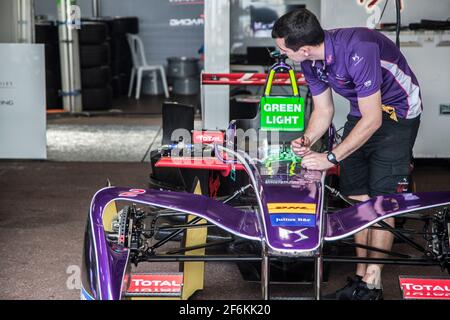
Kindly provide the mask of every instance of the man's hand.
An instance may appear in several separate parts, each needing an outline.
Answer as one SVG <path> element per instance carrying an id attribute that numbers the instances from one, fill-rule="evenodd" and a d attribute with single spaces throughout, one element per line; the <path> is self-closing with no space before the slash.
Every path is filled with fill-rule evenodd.
<path id="1" fill-rule="evenodd" d="M 309 170 L 321 170 L 323 171 L 328 169 L 334 166 L 334 164 L 330 162 L 327 158 L 327 154 L 314 152 L 310 152 L 302 158 L 301 166 Z"/>
<path id="2" fill-rule="evenodd" d="M 311 146 L 310 140 L 307 136 L 303 136 L 291 142 L 291 147 L 294 153 L 300 157 L 302 157 L 310 152 L 310 144 Z"/>

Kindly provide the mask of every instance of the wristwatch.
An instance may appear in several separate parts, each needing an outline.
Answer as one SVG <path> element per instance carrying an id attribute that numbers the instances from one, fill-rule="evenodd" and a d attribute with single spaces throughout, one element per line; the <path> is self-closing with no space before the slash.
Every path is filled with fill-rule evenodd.
<path id="1" fill-rule="evenodd" d="M 328 161 L 329 161 L 334 164 L 336 165 L 340 164 L 339 163 L 336 158 L 336 157 L 333 152 L 328 152 L 327 157 Z"/>

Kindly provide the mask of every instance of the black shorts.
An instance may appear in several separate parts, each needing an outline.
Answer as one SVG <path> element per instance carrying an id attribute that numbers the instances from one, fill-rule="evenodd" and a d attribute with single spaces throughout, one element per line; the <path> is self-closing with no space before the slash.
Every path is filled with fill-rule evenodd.
<path id="1" fill-rule="evenodd" d="M 340 185 L 341 193 L 347 196 L 356 195 L 368 195 L 372 197 L 379 195 L 396 193 L 404 190 L 409 183 L 410 170 L 410 166 L 412 158 L 412 151 L 419 127 L 420 123 L 420 116 L 414 119 L 398 119 L 398 122 L 391 120 L 388 115 L 383 113 L 383 118 L 382 125 L 365 144 L 345 159 L 340 162 Z M 346 123 L 344 127 L 343 139 L 345 139 L 354 127 L 360 118 L 348 115 Z"/>

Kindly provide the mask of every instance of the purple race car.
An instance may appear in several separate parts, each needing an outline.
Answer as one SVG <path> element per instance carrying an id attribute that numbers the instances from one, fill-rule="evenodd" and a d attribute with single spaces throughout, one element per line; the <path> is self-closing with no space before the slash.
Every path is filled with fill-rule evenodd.
<path id="1" fill-rule="evenodd" d="M 92 199 L 85 236 L 83 262 L 82 297 L 89 299 L 121 299 L 134 294 L 128 291 L 133 266 L 145 262 L 232 261 L 250 261 L 260 263 L 261 269 L 260 276 L 263 299 L 269 299 L 269 260 L 288 258 L 314 262 L 314 281 L 316 292 L 315 298 L 319 299 L 324 262 L 373 262 L 412 265 L 438 265 L 448 269 L 449 256 L 448 209 L 414 218 L 423 220 L 427 227 L 429 246 L 424 247 L 407 237 L 402 231 L 382 224 L 382 219 L 403 215 L 407 217 L 409 213 L 450 204 L 450 192 L 409 193 L 375 197 L 369 201 L 333 212 L 327 210 L 327 197 L 338 193 L 325 185 L 325 172 L 303 170 L 297 162 L 281 160 L 271 162 L 269 167 L 264 160 L 251 159 L 244 153 L 216 146 L 217 155 L 221 154 L 220 160 L 226 163 L 231 161 L 222 158 L 225 154 L 235 156 L 234 163 L 229 165 L 243 169 L 251 182 L 226 198 L 216 199 L 198 194 L 150 189 L 140 189 L 108 187 L 98 191 Z M 370 227 L 377 223 L 394 233 L 396 237 L 405 241 L 420 252 L 422 256 L 414 257 L 393 252 L 387 259 L 376 259 L 323 255 L 323 246 L 327 243 L 343 241 L 362 229 Z M 164 244 L 177 239 L 180 234 L 201 229 L 220 228 L 226 236 L 219 239 L 205 239 L 202 245 L 187 247 L 182 245 L 178 250 L 162 250 Z M 230 245 L 243 241 L 258 244 L 258 254 L 194 254 L 188 252 L 226 243 Z M 157 223 L 162 219 L 177 216 L 182 222 L 169 226 Z M 119 211 L 115 205 L 112 215 L 109 206 L 120 202 L 126 203 Z M 245 196 L 247 204 L 239 203 L 238 199 Z M 171 231 L 163 236 L 157 234 L 167 230 Z"/>
<path id="2" fill-rule="evenodd" d="M 232 121 L 222 143 L 200 145 L 203 151 L 208 150 L 209 157 L 193 158 L 186 145 L 181 149 L 189 151 L 189 157 L 173 158 L 163 151 L 157 166 L 185 169 L 196 174 L 191 192 L 162 189 L 138 189 L 119 187 L 107 187 L 98 191 L 92 199 L 85 233 L 82 269 L 82 283 L 81 298 L 86 299 L 117 300 L 131 297 L 144 298 L 160 297 L 186 299 L 194 292 L 203 288 L 203 263 L 210 261 L 230 261 L 238 263 L 241 270 L 258 269 L 253 280 L 260 281 L 262 298 L 269 299 L 269 284 L 274 278 L 276 267 L 295 264 L 295 274 L 309 274 L 315 289 L 315 299 L 321 299 L 321 287 L 327 264 L 336 262 L 417 265 L 436 265 L 448 270 L 450 261 L 449 232 L 450 217 L 446 205 L 450 205 L 450 191 L 422 193 L 407 193 L 379 196 L 358 204 L 353 204 L 334 188 L 333 176 L 326 172 L 306 170 L 301 167 L 301 159 L 294 155 L 290 149 L 292 134 L 279 137 L 277 144 L 270 140 L 254 155 L 236 142 L 237 128 L 245 127 L 246 121 Z M 366 228 L 381 228 L 394 234 L 395 238 L 408 245 L 419 254 L 413 256 L 403 252 L 383 252 L 387 258 L 365 258 L 339 254 L 329 248 L 342 246 L 359 247 L 352 240 L 352 235 Z M 136 267 L 151 262 L 178 262 L 184 267 L 181 273 L 136 274 Z M 422 224 L 420 235 L 424 237 L 426 246 L 410 237 L 412 231 L 398 227 L 392 228 L 381 220 L 400 216 Z M 240 182 L 224 193 L 218 193 L 221 177 Z M 334 129 L 330 127 L 327 146 L 333 147 L 335 136 Z M 291 68 L 282 62 L 271 68 L 291 72 Z M 206 191 L 200 178 L 201 172 L 208 173 Z M 439 207 L 444 207 L 436 212 L 417 212 Z M 364 246 L 368 250 L 382 252 L 377 248 Z M 252 126 L 260 127 L 257 120 Z M 296 81 L 292 71 L 291 80 Z M 305 263 L 304 268 L 297 263 Z"/>

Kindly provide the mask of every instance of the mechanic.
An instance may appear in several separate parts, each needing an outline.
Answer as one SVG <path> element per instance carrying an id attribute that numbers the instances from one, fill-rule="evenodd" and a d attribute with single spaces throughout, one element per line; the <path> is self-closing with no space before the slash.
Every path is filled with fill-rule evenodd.
<path id="1" fill-rule="evenodd" d="M 330 30 L 323 30 L 315 15 L 306 9 L 301 9 L 287 13 L 277 20 L 271 33 L 280 51 L 293 61 L 301 64 L 301 69 L 312 93 L 314 105 L 304 136 L 292 142 L 292 150 L 302 158 L 302 166 L 314 170 L 326 170 L 340 163 L 340 189 L 343 194 L 356 201 L 365 201 L 374 196 L 399 192 L 404 192 L 409 178 L 413 147 L 419 127 L 422 104 L 418 81 L 401 52 L 392 41 L 377 31 L 364 28 L 346 28 Z M 374 300 L 382 298 L 381 272 L 383 265 L 369 264 L 357 264 L 356 279 L 349 278 L 346 286 L 336 292 L 335 299 Z M 344 129 L 342 143 L 328 153 L 317 153 L 310 150 L 310 146 L 322 137 L 332 122 L 334 109 L 331 89 L 350 101 L 350 109 Z M 390 232 L 378 229 L 366 229 L 354 235 L 356 243 L 390 251 L 393 241 L 393 236 Z M 384 258 L 384 254 L 357 248 L 356 253 L 358 257 Z M 383 220 L 394 227 L 394 218 Z"/>

